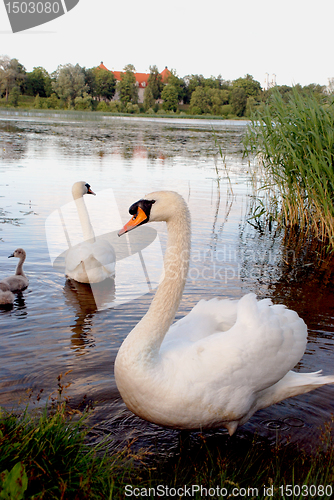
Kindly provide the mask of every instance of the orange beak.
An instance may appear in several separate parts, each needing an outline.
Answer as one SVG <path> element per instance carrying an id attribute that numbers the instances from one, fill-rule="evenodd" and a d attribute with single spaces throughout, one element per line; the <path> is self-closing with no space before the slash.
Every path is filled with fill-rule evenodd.
<path id="1" fill-rule="evenodd" d="M 89 186 L 87 193 L 88 194 L 96 195 L 96 193 L 92 191 L 92 190 Z"/>
<path id="2" fill-rule="evenodd" d="M 142 223 L 147 219 L 147 216 L 143 210 L 139 207 L 138 208 L 137 213 L 131 218 L 129 222 L 125 224 L 123 228 L 119 231 L 118 236 L 120 236 L 133 229 Z"/>

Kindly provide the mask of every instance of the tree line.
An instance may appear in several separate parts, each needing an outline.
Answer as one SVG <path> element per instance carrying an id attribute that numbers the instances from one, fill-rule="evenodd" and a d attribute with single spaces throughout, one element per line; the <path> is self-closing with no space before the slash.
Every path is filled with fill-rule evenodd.
<path id="1" fill-rule="evenodd" d="M 185 112 L 195 115 L 237 116 L 239 117 L 250 116 L 253 110 L 268 102 L 273 89 L 263 90 L 260 83 L 248 74 L 233 81 L 224 80 L 221 76 L 206 78 L 202 75 L 188 75 L 182 78 L 172 69 L 167 80 L 163 81 L 156 65 L 150 66 L 150 72 L 145 90 L 143 103 L 139 103 L 134 65 L 129 64 L 125 66 L 121 75 L 121 80 L 117 81 L 113 73 L 100 67 L 88 68 L 70 64 L 60 65 L 51 75 L 43 67 L 34 67 L 31 72 L 27 72 L 23 65 L 16 59 L 12 59 L 4 55 L 0 59 L 0 97 L 11 105 L 18 106 L 20 96 L 34 97 L 34 107 L 39 108 L 89 110 L 135 113 L 143 112 L 152 113 L 172 113 Z M 304 86 L 296 85 L 295 88 L 305 95 L 312 94 L 320 99 L 334 90 L 334 79 L 331 79 L 328 87 L 315 84 Z M 293 88 L 285 85 L 275 87 L 287 101 Z"/>

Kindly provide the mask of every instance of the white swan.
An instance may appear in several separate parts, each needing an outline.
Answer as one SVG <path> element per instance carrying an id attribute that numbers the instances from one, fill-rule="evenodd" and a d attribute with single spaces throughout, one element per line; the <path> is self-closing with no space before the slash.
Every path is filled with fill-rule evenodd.
<path id="1" fill-rule="evenodd" d="M 282 305 L 273 305 L 269 299 L 257 301 L 254 294 L 249 294 L 238 300 L 201 300 L 188 315 L 171 325 L 182 296 L 188 270 L 190 249 L 190 217 L 188 208 L 182 197 L 174 192 L 163 191 L 150 194 L 130 207 L 129 212 L 133 217 L 118 234 L 120 235 L 139 225 L 151 221 L 167 221 L 168 241 L 164 262 L 164 277 L 146 314 L 130 333 L 121 346 L 115 362 L 115 374 L 117 386 L 125 403 L 130 410 L 142 418 L 160 425 L 180 429 L 199 429 L 225 427 L 231 435 L 258 410 L 290 397 L 305 393 L 325 384 L 334 383 L 334 376 L 321 376 L 320 372 L 302 373 L 290 371 L 303 356 L 307 340 L 307 329 L 303 320 L 293 311 L 287 309 Z"/>
<path id="2" fill-rule="evenodd" d="M 83 197 L 86 193 L 95 195 L 89 184 L 83 181 L 74 183 L 72 189 L 72 193 L 77 209 L 82 229 L 84 241 L 78 245 L 69 249 L 65 255 L 66 276 L 79 282 L 84 283 L 98 283 L 115 275 L 115 261 L 116 259 L 115 252 L 112 246 L 107 240 L 101 239 L 96 240 L 87 209 Z"/>
<path id="3" fill-rule="evenodd" d="M 5 284 L 11 292 L 18 292 L 23 290 L 27 288 L 29 284 L 29 280 L 23 271 L 23 264 L 26 258 L 26 253 L 24 249 L 18 248 L 7 258 L 15 257 L 20 259 L 17 265 L 15 275 L 10 276 L 2 280 L 1 283 Z"/>

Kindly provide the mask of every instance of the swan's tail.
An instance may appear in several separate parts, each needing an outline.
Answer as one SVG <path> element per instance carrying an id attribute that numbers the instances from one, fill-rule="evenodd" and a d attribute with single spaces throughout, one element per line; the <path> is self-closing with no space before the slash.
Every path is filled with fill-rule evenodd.
<path id="1" fill-rule="evenodd" d="M 334 375 L 322 376 L 320 371 L 309 373 L 302 373 L 290 371 L 279 381 L 274 385 L 263 390 L 258 400 L 258 409 L 264 408 L 288 398 L 309 392 L 324 385 L 330 384 L 334 384 Z"/>

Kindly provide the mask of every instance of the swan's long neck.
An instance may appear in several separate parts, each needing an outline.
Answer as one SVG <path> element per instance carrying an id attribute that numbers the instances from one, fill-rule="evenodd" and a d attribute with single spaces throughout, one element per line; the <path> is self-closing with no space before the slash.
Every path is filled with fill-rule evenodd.
<path id="1" fill-rule="evenodd" d="M 132 331 L 122 345 L 121 349 L 125 349 L 132 359 L 138 360 L 145 357 L 147 361 L 151 362 L 157 359 L 159 349 L 166 333 L 172 323 L 181 300 L 188 272 L 190 253 L 190 215 L 187 207 L 185 205 L 181 213 L 167 221 L 168 238 L 166 251 L 164 259 L 164 276 L 147 313 Z"/>
<path id="2" fill-rule="evenodd" d="M 25 278 L 25 275 L 23 271 L 23 264 L 25 260 L 25 257 L 23 256 L 21 256 L 16 268 L 16 275 L 24 276 Z"/>
<path id="3" fill-rule="evenodd" d="M 82 229 L 84 241 L 85 240 L 89 240 L 93 239 L 95 242 L 95 237 L 93 229 L 83 196 L 82 196 L 74 200 L 75 201 Z"/>

